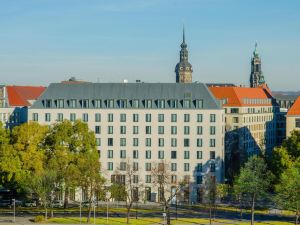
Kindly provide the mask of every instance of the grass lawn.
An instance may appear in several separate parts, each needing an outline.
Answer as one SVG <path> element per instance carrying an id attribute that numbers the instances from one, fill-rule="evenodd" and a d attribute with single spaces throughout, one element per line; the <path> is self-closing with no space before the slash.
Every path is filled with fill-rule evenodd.
<path id="1" fill-rule="evenodd" d="M 55 218 L 49 219 L 45 222 L 43 223 L 51 223 L 70 224 L 80 224 L 80 218 L 73 218 L 69 217 L 71 218 Z M 161 221 L 161 219 L 155 218 L 145 218 L 137 219 L 131 218 L 130 220 L 130 224 L 133 225 L 147 225 L 156 223 Z M 109 218 L 109 224 L 112 225 L 122 225 L 126 224 L 126 218 Z M 97 218 L 96 220 L 96 224 L 106 224 L 106 219 L 101 218 Z M 86 218 L 82 218 L 82 223 L 86 223 Z M 92 217 L 91 219 L 91 224 L 95 223 L 94 222 L 94 220 Z"/>

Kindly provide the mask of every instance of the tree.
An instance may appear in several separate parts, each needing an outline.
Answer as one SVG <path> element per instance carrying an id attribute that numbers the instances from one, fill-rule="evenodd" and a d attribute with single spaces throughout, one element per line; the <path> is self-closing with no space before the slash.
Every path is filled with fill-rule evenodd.
<path id="1" fill-rule="evenodd" d="M 113 199 L 115 201 L 126 201 L 125 196 L 126 198 L 126 189 L 124 184 L 118 183 L 114 183 L 110 186 L 109 191 L 111 194 L 111 199 Z"/>
<path id="2" fill-rule="evenodd" d="M 104 185 L 105 179 L 101 176 L 100 172 L 100 168 L 99 157 L 97 152 L 96 149 L 92 149 L 89 151 L 81 153 L 78 155 L 78 159 L 77 168 L 79 173 L 77 173 L 78 179 L 78 183 L 82 190 L 86 191 L 88 199 L 89 206 L 88 207 L 88 213 L 87 222 L 89 223 L 90 221 L 92 204 L 93 198 L 95 199 L 97 194 L 104 191 Z"/>
<path id="3" fill-rule="evenodd" d="M 235 182 L 234 187 L 237 193 L 238 193 L 243 197 L 249 198 L 251 201 L 251 225 L 255 224 L 254 223 L 255 204 L 257 199 L 267 195 L 267 191 L 270 186 L 270 183 L 273 176 L 270 171 L 267 170 L 267 166 L 263 159 L 256 156 L 252 156 L 241 170 L 240 175 L 236 178 Z"/>
<path id="4" fill-rule="evenodd" d="M 117 169 L 112 177 L 112 184 L 111 191 L 112 189 L 111 197 L 120 199 L 121 200 L 125 200 L 126 214 L 126 221 L 128 225 L 129 223 L 130 217 L 130 213 L 134 202 L 137 202 L 139 199 L 139 191 L 142 185 L 141 182 L 138 172 L 139 168 L 137 163 L 132 162 L 129 160 L 126 162 L 122 162 L 122 167 L 121 167 Z M 117 191 L 116 189 L 117 187 L 121 188 Z M 121 196 L 123 195 L 124 197 Z"/>
<path id="5" fill-rule="evenodd" d="M 210 173 L 206 175 L 204 186 L 206 196 L 205 197 L 207 204 L 208 202 L 209 210 L 210 224 L 212 224 L 212 211 L 215 207 L 217 195 L 217 190 L 216 177 L 212 175 Z"/>
<path id="6" fill-rule="evenodd" d="M 277 196 L 276 194 L 275 200 L 279 206 L 283 207 L 284 209 L 293 210 L 295 211 L 295 225 L 298 225 L 299 216 L 300 202 L 300 161 L 294 164 L 294 165 L 283 172 L 281 176 L 280 183 L 276 186 L 276 190 Z"/>
<path id="7" fill-rule="evenodd" d="M 161 161 L 163 162 L 157 163 L 153 166 L 151 171 L 152 181 L 155 186 L 158 187 L 159 193 L 158 192 L 159 198 L 159 200 L 163 205 L 165 209 L 167 220 L 167 224 L 169 225 L 171 224 L 170 215 L 170 206 L 173 199 L 176 198 L 185 186 L 185 185 L 189 185 L 187 182 L 183 181 L 177 181 L 177 175 L 173 174 L 169 169 L 169 165 L 165 162 Z M 173 179 L 172 181 L 172 177 L 173 175 Z"/>

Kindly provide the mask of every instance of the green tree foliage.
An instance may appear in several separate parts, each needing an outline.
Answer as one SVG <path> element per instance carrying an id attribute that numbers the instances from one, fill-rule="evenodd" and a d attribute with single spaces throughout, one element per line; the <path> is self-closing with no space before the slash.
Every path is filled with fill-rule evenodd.
<path id="1" fill-rule="evenodd" d="M 241 170 L 240 175 L 236 177 L 234 186 L 235 192 L 241 196 L 241 197 L 246 198 L 251 201 L 251 225 L 255 224 L 254 223 L 254 219 L 255 205 L 257 199 L 267 196 L 267 191 L 270 186 L 271 181 L 273 176 L 269 170 L 268 172 L 267 166 L 263 159 L 256 156 L 252 156 Z"/>
<path id="2" fill-rule="evenodd" d="M 109 190 L 111 194 L 111 198 L 115 201 L 125 201 L 126 199 L 126 190 L 125 185 L 117 183 L 113 183 L 110 187 Z"/>
<path id="3" fill-rule="evenodd" d="M 275 199 L 278 205 L 284 208 L 284 209 L 293 210 L 295 211 L 295 224 L 297 225 L 298 223 L 299 218 L 300 198 L 300 161 L 299 161 L 283 172 L 280 179 L 280 183 L 276 186 L 276 191 L 277 195 L 276 195 Z"/>

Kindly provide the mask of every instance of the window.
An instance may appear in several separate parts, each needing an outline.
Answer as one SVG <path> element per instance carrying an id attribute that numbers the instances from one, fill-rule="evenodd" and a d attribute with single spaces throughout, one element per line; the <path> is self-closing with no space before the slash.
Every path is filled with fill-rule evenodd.
<path id="1" fill-rule="evenodd" d="M 164 159 L 164 151 L 160 150 L 159 152 L 158 150 L 158 159 Z"/>
<path id="2" fill-rule="evenodd" d="M 76 108 L 77 106 L 77 100 L 75 99 L 70 99 L 69 102 L 69 108 Z"/>
<path id="3" fill-rule="evenodd" d="M 158 114 L 158 122 L 164 122 L 164 114 Z"/>
<path id="4" fill-rule="evenodd" d="M 133 171 L 138 171 L 139 169 L 139 167 L 138 162 L 133 162 Z"/>
<path id="5" fill-rule="evenodd" d="M 108 138 L 108 146 L 113 146 L 113 138 Z"/>
<path id="6" fill-rule="evenodd" d="M 157 108 L 165 108 L 165 100 L 157 100 Z"/>
<path id="7" fill-rule="evenodd" d="M 184 139 L 184 147 L 189 147 L 190 145 L 190 140 L 188 139 Z"/>
<path id="8" fill-rule="evenodd" d="M 82 118 L 83 122 L 88 122 L 88 114 L 87 113 L 83 113 Z"/>
<path id="9" fill-rule="evenodd" d="M 210 170 L 211 172 L 215 172 L 215 163 L 211 163 L 210 166 Z"/>
<path id="10" fill-rule="evenodd" d="M 64 108 L 64 100 L 62 99 L 58 99 L 57 102 L 57 108 Z"/>
<path id="11" fill-rule="evenodd" d="M 189 135 L 190 133 L 190 127 L 188 126 L 184 126 L 184 133 L 185 135 Z"/>
<path id="12" fill-rule="evenodd" d="M 197 133 L 198 135 L 202 135 L 203 133 L 203 127 L 201 126 L 197 126 Z"/>
<path id="13" fill-rule="evenodd" d="M 215 147 L 215 139 L 210 139 L 210 147 Z"/>
<path id="14" fill-rule="evenodd" d="M 184 163 L 184 171 L 187 172 L 190 170 L 190 164 L 188 163 Z"/>
<path id="15" fill-rule="evenodd" d="M 133 126 L 133 134 L 138 134 L 139 132 L 139 127 L 137 126 Z"/>
<path id="16" fill-rule="evenodd" d="M 52 100 L 50 99 L 46 99 L 45 102 L 45 108 L 51 108 L 52 106 Z"/>
<path id="17" fill-rule="evenodd" d="M 114 100 L 106 100 L 106 107 L 109 108 L 114 108 Z"/>
<path id="18" fill-rule="evenodd" d="M 94 108 L 101 108 L 101 100 L 95 100 L 93 101 L 94 105 Z"/>
<path id="19" fill-rule="evenodd" d="M 62 120 L 63 122 L 63 113 L 58 113 L 57 116 L 57 120 L 61 122 Z"/>
<path id="20" fill-rule="evenodd" d="M 100 146 L 101 144 L 101 139 L 100 138 L 96 138 L 96 146 Z"/>
<path id="21" fill-rule="evenodd" d="M 109 171 L 113 171 L 113 163 L 112 162 L 108 162 L 107 165 L 107 170 Z"/>
<path id="22" fill-rule="evenodd" d="M 172 99 L 174 100 L 170 100 L 170 108 L 178 108 L 178 100 Z"/>
<path id="23" fill-rule="evenodd" d="M 164 126 L 158 126 L 158 134 L 164 134 Z"/>
<path id="24" fill-rule="evenodd" d="M 126 158 L 126 150 L 120 150 L 120 158 Z"/>
<path id="25" fill-rule="evenodd" d="M 195 100 L 195 107 L 199 109 L 202 108 L 203 108 L 203 100 Z"/>
<path id="26" fill-rule="evenodd" d="M 134 159 L 138 159 L 139 153 L 138 155 L 138 150 L 133 150 L 133 157 Z"/>
<path id="27" fill-rule="evenodd" d="M 120 146 L 126 146 L 126 138 L 120 138 Z"/>
<path id="28" fill-rule="evenodd" d="M 145 175 L 145 183 L 151 183 L 151 175 Z"/>
<path id="29" fill-rule="evenodd" d="M 126 171 L 126 162 L 120 162 L 120 170 L 122 171 Z"/>
<path id="30" fill-rule="evenodd" d="M 177 163 L 171 163 L 171 171 L 177 171 Z"/>
<path id="31" fill-rule="evenodd" d="M 216 127 L 214 126 L 210 126 L 210 135 L 215 135 L 216 131 Z"/>
<path id="32" fill-rule="evenodd" d="M 296 118 L 295 121 L 295 126 L 296 128 L 300 128 L 300 119 L 298 118 Z"/>
<path id="33" fill-rule="evenodd" d="M 145 163 L 145 171 L 151 171 L 152 167 L 151 169 L 151 163 Z"/>
<path id="34" fill-rule="evenodd" d="M 183 100 L 183 108 L 191 108 L 191 100 Z"/>
<path id="35" fill-rule="evenodd" d="M 113 122 L 113 115 L 114 114 L 110 113 L 108 115 L 108 122 Z"/>
<path id="36" fill-rule="evenodd" d="M 151 134 L 151 126 L 146 126 L 146 134 Z"/>
<path id="37" fill-rule="evenodd" d="M 236 117 L 231 118 L 233 119 L 233 123 L 239 123 L 239 119 L 240 118 Z"/>
<path id="38" fill-rule="evenodd" d="M 171 183 L 173 184 L 177 183 L 177 176 L 175 175 L 171 175 Z"/>
<path id="39" fill-rule="evenodd" d="M 175 138 L 171 138 L 171 147 L 177 147 L 177 139 Z"/>
<path id="40" fill-rule="evenodd" d="M 164 145 L 164 138 L 159 138 L 158 141 L 158 145 L 159 147 L 163 147 Z"/>
<path id="41" fill-rule="evenodd" d="M 120 113 L 120 122 L 126 122 L 126 114 L 122 113 L 121 115 Z"/>
<path id="42" fill-rule="evenodd" d="M 139 100 L 132 100 L 132 108 L 139 108 Z"/>
<path id="43" fill-rule="evenodd" d="M 202 159 L 202 151 L 197 151 L 197 159 Z"/>
<path id="44" fill-rule="evenodd" d="M 171 159 L 176 159 L 177 157 L 177 152 L 175 151 L 171 151 Z"/>
<path id="45" fill-rule="evenodd" d="M 197 141 L 197 147 L 202 147 L 203 146 L 203 142 L 202 138 L 198 138 Z"/>
<path id="46" fill-rule="evenodd" d="M 145 100 L 145 108 L 152 108 L 152 100 Z"/>
<path id="47" fill-rule="evenodd" d="M 171 126 L 171 134 L 177 134 L 177 127 L 175 126 Z"/>
<path id="48" fill-rule="evenodd" d="M 133 146 L 138 146 L 139 144 L 139 139 L 137 138 L 133 138 Z"/>
<path id="49" fill-rule="evenodd" d="M 95 116 L 95 122 L 101 122 L 101 114 L 100 113 L 96 113 Z"/>
<path id="50" fill-rule="evenodd" d="M 137 175 L 133 175 L 133 183 L 137 184 L 139 181 L 139 176 Z"/>
<path id="51" fill-rule="evenodd" d="M 215 159 L 215 151 L 210 151 L 210 159 Z"/>
<path id="52" fill-rule="evenodd" d="M 81 108 L 89 108 L 89 100 L 88 99 L 84 99 L 80 101 L 81 103 Z"/>
<path id="53" fill-rule="evenodd" d="M 107 154 L 107 158 L 113 158 L 113 150 L 108 150 Z"/>
<path id="54" fill-rule="evenodd" d="M 202 164 L 203 163 L 197 163 L 196 171 L 198 172 L 202 172 L 203 169 Z"/>
<path id="55" fill-rule="evenodd" d="M 127 108 L 127 100 L 125 100 L 121 99 L 123 100 L 118 100 L 118 104 L 119 108 Z"/>
<path id="56" fill-rule="evenodd" d="M 184 151 L 184 159 L 189 159 L 190 157 L 190 152 L 188 151 Z"/>
<path id="57" fill-rule="evenodd" d="M 146 138 L 145 143 L 147 147 L 151 147 L 151 138 Z"/>
<path id="58" fill-rule="evenodd" d="M 32 116 L 32 120 L 34 121 L 38 121 L 38 113 L 33 113 Z"/>
<path id="59" fill-rule="evenodd" d="M 177 122 L 177 114 L 171 114 L 171 122 Z"/>
<path id="60" fill-rule="evenodd" d="M 76 114 L 74 113 L 70 113 L 70 121 L 74 122 L 76 119 Z"/>
<path id="61" fill-rule="evenodd" d="M 233 115 L 234 114 L 239 113 L 239 109 L 237 108 L 231 108 L 230 111 Z"/>
<path id="62" fill-rule="evenodd" d="M 216 122 L 216 115 L 214 114 L 210 114 L 210 122 Z"/>
<path id="63" fill-rule="evenodd" d="M 137 114 L 133 114 L 133 122 L 138 122 L 139 120 L 139 115 Z"/>
<path id="64" fill-rule="evenodd" d="M 146 122 L 151 122 L 151 114 L 146 114 L 146 119 L 145 117 Z"/>
<path id="65" fill-rule="evenodd" d="M 146 159 L 151 159 L 151 151 L 150 150 L 146 150 L 145 154 L 147 155 L 145 155 Z"/>
<path id="66" fill-rule="evenodd" d="M 51 114 L 49 113 L 45 113 L 45 120 L 46 122 L 50 122 L 51 120 Z"/>
<path id="67" fill-rule="evenodd" d="M 100 134 L 101 133 L 100 128 L 100 126 L 95 126 L 95 134 Z"/>
<path id="68" fill-rule="evenodd" d="M 190 115 L 188 114 L 184 114 L 184 122 L 190 122 Z"/>
<path id="69" fill-rule="evenodd" d="M 197 114 L 197 122 L 203 122 L 203 114 Z"/>
<path id="70" fill-rule="evenodd" d="M 126 126 L 120 126 L 120 134 L 126 134 Z"/>
<path id="71" fill-rule="evenodd" d="M 108 134 L 113 134 L 113 126 L 108 126 Z"/>
<path id="72" fill-rule="evenodd" d="M 196 180 L 197 184 L 202 184 L 202 177 L 203 176 L 199 175 L 197 177 L 196 175 Z"/>

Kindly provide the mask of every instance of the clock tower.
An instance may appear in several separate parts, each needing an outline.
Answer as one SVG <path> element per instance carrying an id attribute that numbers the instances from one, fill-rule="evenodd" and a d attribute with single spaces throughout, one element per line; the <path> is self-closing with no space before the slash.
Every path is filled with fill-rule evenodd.
<path id="1" fill-rule="evenodd" d="M 192 73 L 193 71 L 192 66 L 188 61 L 188 54 L 187 45 L 185 42 L 185 31 L 183 27 L 183 41 L 181 45 L 180 56 L 180 60 L 178 64 L 177 64 L 175 68 L 176 78 L 176 83 L 191 83 L 192 81 Z"/>
<path id="2" fill-rule="evenodd" d="M 257 42 L 255 45 L 255 48 L 253 52 L 253 56 L 251 60 L 251 68 L 250 83 L 250 87 L 254 88 L 257 87 L 261 86 L 265 84 L 265 81 L 263 73 L 261 67 L 261 60 L 258 53 L 257 48 Z"/>

